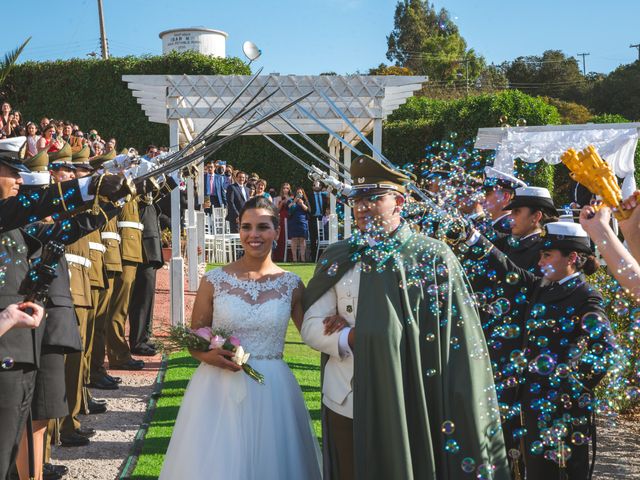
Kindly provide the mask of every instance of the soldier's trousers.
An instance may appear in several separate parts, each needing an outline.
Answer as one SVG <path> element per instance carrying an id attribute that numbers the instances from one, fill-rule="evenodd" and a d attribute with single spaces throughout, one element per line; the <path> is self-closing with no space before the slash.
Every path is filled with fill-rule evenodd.
<path id="1" fill-rule="evenodd" d="M 72 433 L 76 429 L 80 428 L 80 423 L 78 416 L 83 406 L 86 402 L 85 398 L 84 379 L 84 352 L 74 352 L 66 355 L 65 362 L 65 378 L 69 415 L 62 419 L 60 431 L 64 434 Z M 78 326 L 83 346 L 86 344 L 87 328 L 87 324 L 90 308 L 75 306 L 75 310 L 79 324 Z"/>
<path id="2" fill-rule="evenodd" d="M 31 404 L 35 385 L 37 371 L 34 365 L 27 365 L 15 364 L 11 370 L 0 370 L 0 479 L 4 480 L 15 461 L 22 434 Z"/>
<path id="3" fill-rule="evenodd" d="M 138 263 L 122 260 L 122 272 L 116 275 L 112 294 L 109 306 L 109 309 L 106 340 L 107 344 L 107 355 L 109 360 L 110 366 L 118 366 L 126 363 L 132 359 L 130 349 L 126 339 L 125 329 L 132 289 L 134 284 Z"/>
<path id="4" fill-rule="evenodd" d="M 110 323 L 109 314 L 109 305 L 113 290 L 116 272 L 108 271 L 107 276 L 108 283 L 106 288 L 98 291 L 98 297 L 97 301 L 94 305 L 95 317 L 94 336 L 92 350 L 90 356 L 90 365 L 89 372 L 91 381 L 97 380 L 107 373 L 104 367 L 104 363 L 107 327 Z"/>
<path id="5" fill-rule="evenodd" d="M 129 308 L 129 323 L 130 327 L 129 338 L 129 343 L 132 349 L 150 341 L 155 296 L 156 270 L 151 264 L 139 264 L 137 267 L 135 281 L 132 292 L 132 298 L 136 300 L 131 302 Z"/>

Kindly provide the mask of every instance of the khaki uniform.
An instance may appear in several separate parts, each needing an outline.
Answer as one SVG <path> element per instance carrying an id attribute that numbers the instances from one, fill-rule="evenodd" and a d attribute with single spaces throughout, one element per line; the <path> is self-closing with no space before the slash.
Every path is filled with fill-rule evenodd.
<path id="1" fill-rule="evenodd" d="M 121 239 L 120 250 L 122 262 L 122 272 L 115 275 L 113 291 L 108 311 L 112 327 L 107 332 L 107 353 L 110 365 L 116 367 L 128 362 L 132 359 L 130 349 L 125 336 L 125 328 L 132 288 L 134 283 L 138 264 L 143 262 L 142 249 L 142 235 L 143 227 L 140 222 L 137 199 L 131 199 L 123 208 L 121 213 L 118 217 L 117 225 Z"/>
<path id="2" fill-rule="evenodd" d="M 91 264 L 89 242 L 87 235 L 74 243 L 66 247 L 65 254 L 69 267 L 71 293 L 81 338 L 82 344 L 86 346 L 87 332 L 87 324 L 90 312 L 92 308 L 91 291 L 89 272 Z M 71 433 L 80 427 L 78 415 L 86 402 L 86 395 L 84 384 L 86 367 L 83 352 L 67 354 L 65 361 L 65 376 L 68 406 L 70 414 L 61 421 L 61 433 Z"/>
<path id="3" fill-rule="evenodd" d="M 91 299 L 92 307 L 89 313 L 87 324 L 87 333 L 84 354 L 85 373 L 84 378 L 85 384 L 90 382 L 91 372 L 91 361 L 94 342 L 97 334 L 102 336 L 102 344 L 104 344 L 104 328 L 100 331 L 96 330 L 96 326 L 97 308 L 99 303 L 100 293 L 107 287 L 107 281 L 103 258 L 106 248 L 102 242 L 100 229 L 92 232 L 86 237 L 89 243 L 91 266 L 89 270 L 89 275 L 91 291 Z"/>
<path id="4" fill-rule="evenodd" d="M 114 285 L 115 276 L 122 272 L 122 265 L 120 249 L 120 242 L 121 238 L 117 226 L 117 218 L 113 218 L 100 232 L 101 241 L 105 248 L 102 259 L 105 275 L 105 288 L 97 291 L 97 299 L 95 305 L 95 329 L 93 347 L 91 354 L 90 376 L 92 381 L 97 380 L 107 373 L 104 364 L 106 339 L 110 335 L 115 335 L 112 331 L 114 327 L 109 317 L 109 307 Z"/>

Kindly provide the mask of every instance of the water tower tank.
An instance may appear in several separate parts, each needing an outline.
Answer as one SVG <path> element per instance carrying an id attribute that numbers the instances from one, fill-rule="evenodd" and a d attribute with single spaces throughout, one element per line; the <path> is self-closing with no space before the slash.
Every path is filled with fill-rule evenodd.
<path id="1" fill-rule="evenodd" d="M 181 52 L 190 50 L 199 52 L 206 55 L 226 58 L 226 39 L 229 35 L 223 31 L 204 28 L 184 28 L 182 29 L 173 29 L 161 32 L 159 35 L 163 44 L 163 54 L 175 51 Z"/>

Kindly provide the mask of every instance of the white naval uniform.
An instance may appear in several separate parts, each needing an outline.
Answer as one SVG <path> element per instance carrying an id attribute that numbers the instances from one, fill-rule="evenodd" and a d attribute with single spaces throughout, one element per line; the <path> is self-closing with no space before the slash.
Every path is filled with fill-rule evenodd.
<path id="1" fill-rule="evenodd" d="M 353 355 L 348 345 L 347 339 L 350 328 L 346 328 L 330 335 L 325 335 L 323 322 L 326 317 L 338 314 L 346 320 L 350 327 L 355 327 L 355 322 L 360 282 L 360 272 L 361 266 L 359 262 L 353 268 L 346 272 L 340 280 L 317 300 L 305 313 L 301 331 L 302 340 L 312 348 L 329 355 L 329 359 L 325 365 L 322 392 L 322 400 L 324 405 L 336 413 L 345 417 L 353 418 L 353 394 L 352 390 L 353 368 Z"/>

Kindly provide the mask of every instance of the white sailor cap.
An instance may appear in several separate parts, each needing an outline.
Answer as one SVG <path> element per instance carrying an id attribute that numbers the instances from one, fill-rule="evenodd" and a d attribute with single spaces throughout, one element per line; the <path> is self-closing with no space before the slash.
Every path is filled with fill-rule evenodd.
<path id="1" fill-rule="evenodd" d="M 515 189 L 515 195 L 511 202 L 503 210 L 511 210 L 515 208 L 524 206 L 541 210 L 553 216 L 557 215 L 557 211 L 554 204 L 549 191 L 543 187 L 533 187 L 528 186 Z"/>
<path id="2" fill-rule="evenodd" d="M 25 172 L 20 172 L 20 176 L 22 177 L 23 181 L 23 185 L 28 186 L 45 186 L 51 184 L 51 176 L 49 171 L 35 172 L 36 171 L 27 173 Z"/>
<path id="3" fill-rule="evenodd" d="M 29 169 L 23 165 L 22 160 L 26 146 L 26 137 L 22 136 L 0 140 L 0 163 L 5 165 L 17 172 L 29 172 Z"/>
<path id="4" fill-rule="evenodd" d="M 484 170 L 484 188 L 491 189 L 496 187 L 513 190 L 520 187 L 527 187 L 526 183 L 514 176 L 496 169 L 495 167 L 487 166 Z"/>
<path id="5" fill-rule="evenodd" d="M 543 249 L 562 249 L 573 250 L 590 254 L 592 251 L 589 236 L 579 223 L 564 221 L 550 222 L 544 226 L 543 245 Z"/>

